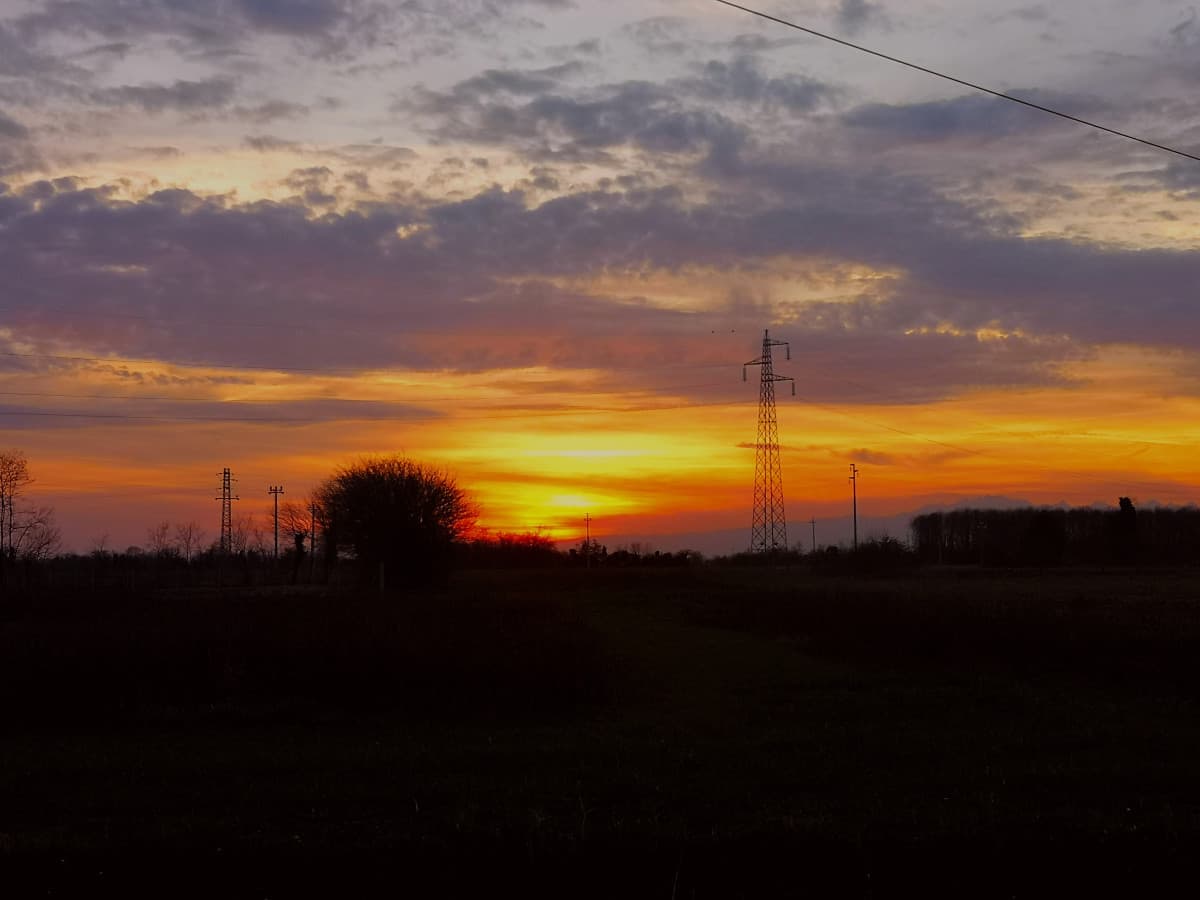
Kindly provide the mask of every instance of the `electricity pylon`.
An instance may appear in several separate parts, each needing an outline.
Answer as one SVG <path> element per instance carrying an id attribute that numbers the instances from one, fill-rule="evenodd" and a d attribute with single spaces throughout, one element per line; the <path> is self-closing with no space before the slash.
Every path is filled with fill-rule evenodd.
<path id="1" fill-rule="evenodd" d="M 220 549 L 224 555 L 232 551 L 232 502 L 241 499 L 232 494 L 232 484 L 234 480 L 231 476 L 230 468 L 224 468 L 221 474 L 222 481 L 221 490 L 221 496 L 214 498 L 221 501 L 221 526 Z"/>
<path id="2" fill-rule="evenodd" d="M 796 395 L 794 378 L 773 373 L 772 349 L 777 346 L 785 346 L 786 358 L 790 361 L 790 348 L 787 342 L 770 340 L 769 331 L 764 330 L 761 357 L 743 364 L 743 381 L 747 380 L 747 366 L 760 366 L 760 388 L 756 450 L 754 500 L 750 553 L 768 553 L 787 549 L 787 541 L 779 441 L 775 402 L 775 382 L 792 381 L 792 396 Z"/>

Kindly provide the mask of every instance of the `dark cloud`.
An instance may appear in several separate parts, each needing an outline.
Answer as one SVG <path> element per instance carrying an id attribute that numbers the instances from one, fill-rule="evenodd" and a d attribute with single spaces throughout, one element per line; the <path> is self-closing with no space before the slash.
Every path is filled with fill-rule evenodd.
<path id="1" fill-rule="evenodd" d="M 77 77 L 84 74 L 83 70 L 66 60 L 60 59 L 47 52 L 39 51 L 28 38 L 6 22 L 0 22 L 0 75 L 16 79 L 24 79 L 40 77 Z"/>
<path id="2" fill-rule="evenodd" d="M 1185 18 L 1169 29 L 1168 34 L 1168 42 L 1172 47 L 1187 49 L 1195 49 L 1200 43 L 1200 22 L 1195 7 L 1189 7 Z"/>
<path id="3" fill-rule="evenodd" d="M 233 116 L 241 120 L 261 125 L 282 119 L 294 119 L 306 116 L 309 112 L 309 108 L 305 105 L 279 100 L 272 100 L 251 107 L 241 106 L 236 107 L 231 111 Z"/>
<path id="4" fill-rule="evenodd" d="M 0 178 L 39 169 L 42 165 L 42 160 L 33 144 L 28 128 L 0 110 Z"/>
<path id="5" fill-rule="evenodd" d="M 1170 162 L 1163 168 L 1139 174 L 1183 199 L 1200 199 L 1200 163 L 1180 160 Z"/>
<path id="6" fill-rule="evenodd" d="M 194 51 L 226 53 L 260 32 L 290 35 L 316 48 L 328 48 L 346 40 L 349 34 L 371 21 L 378 13 L 373 4 L 354 0 L 220 0 L 211 3 L 192 0 L 52 0 L 39 6 L 38 10 L 13 21 L 11 27 L 27 40 L 36 43 L 59 35 L 98 36 L 113 43 L 132 44 L 147 37 L 165 36 Z"/>
<path id="7" fill-rule="evenodd" d="M 430 118 L 433 133 L 442 140 L 489 144 L 516 144 L 533 158 L 595 158 L 606 150 L 630 144 L 646 151 L 666 153 L 695 152 L 715 145 L 736 146 L 745 138 L 743 129 L 718 112 L 685 108 L 669 88 L 648 82 L 628 82 L 596 89 L 583 98 L 554 93 L 539 94 L 527 100 L 494 99 L 490 94 L 472 93 L 456 88 L 448 94 L 420 91 L 402 107 Z"/>
<path id="8" fill-rule="evenodd" d="M 546 48 L 543 52 L 551 59 L 573 61 L 578 61 L 580 57 L 586 57 L 597 58 L 601 56 L 603 51 L 600 39 L 593 38 L 566 45 L 560 45 Z"/>
<path id="9" fill-rule="evenodd" d="M 28 134 L 28 129 L 20 123 L 11 118 L 2 111 L 0 111 L 0 140 L 24 139 Z"/>
<path id="10" fill-rule="evenodd" d="M 490 71 L 458 83 L 445 93 L 421 89 L 395 106 L 396 111 L 418 114 L 430 132 L 441 140 L 488 144 L 512 144 L 534 159 L 601 160 L 609 149 L 630 145 L 648 153 L 707 153 L 716 160 L 735 156 L 749 137 L 749 127 L 731 117 L 786 112 L 799 115 L 809 113 L 840 96 L 838 89 L 801 75 L 766 76 L 752 57 L 740 56 L 730 63 L 712 61 L 697 68 L 697 75 L 661 82 L 632 81 L 571 90 L 560 80 L 576 69 L 569 64 L 551 70 L 527 71 Z M 713 106 L 726 105 L 729 114 Z"/>
<path id="11" fill-rule="evenodd" d="M 164 398 L 131 404 L 126 400 L 52 398 L 36 397 L 23 402 L 21 398 L 9 397 L 0 406 L 0 415 L 6 428 L 19 429 L 75 428 L 88 426 L 107 419 L 116 419 L 129 424 L 158 422 L 164 419 L 192 422 L 244 422 L 250 425 L 269 425 L 273 427 L 334 422 L 370 421 L 410 421 L 440 418 L 443 414 L 425 407 L 385 401 L 370 401 L 334 398 L 316 398 L 292 401 L 274 400 L 269 403 L 242 401 L 197 400 Z M 149 377 L 137 383 L 160 385 L 160 378 Z"/>
<path id="12" fill-rule="evenodd" d="M 329 191 L 329 184 L 335 174 L 326 165 L 293 170 L 284 180 L 283 184 L 298 193 L 308 206 L 323 206 L 332 204 L 336 202 L 337 196 Z"/>
<path id="13" fill-rule="evenodd" d="M 290 36 L 301 51 L 317 57 L 339 57 L 361 49 L 383 45 L 411 49 L 418 56 L 432 48 L 450 46 L 463 38 L 494 38 L 497 28 L 536 24 L 523 11 L 561 9 L 570 5 L 563 0 L 444 0 L 438 3 L 409 2 L 394 4 L 376 0 L 105 0 L 48 0 L 26 15 L 9 20 L 9 32 L 27 45 L 47 44 L 62 35 L 84 39 L 98 37 L 109 42 L 134 44 L 147 38 L 164 37 L 185 52 L 219 59 L 239 51 L 261 34 Z M 6 64 L 0 51 L 0 72 Z"/>
<path id="14" fill-rule="evenodd" d="M 575 61 L 537 70 L 503 70 L 491 69 L 456 84 L 452 90 L 454 96 L 469 102 L 495 94 L 536 95 L 556 89 L 562 81 L 581 73 L 584 67 Z"/>
<path id="15" fill-rule="evenodd" d="M 165 159 L 178 158 L 184 154 L 178 147 L 167 145 L 162 146 L 150 146 L 130 148 L 136 153 L 156 159 Z"/>
<path id="16" fill-rule="evenodd" d="M 975 94 L 969 94 L 946 100 L 902 105 L 867 104 L 848 111 L 843 118 L 845 125 L 875 134 L 881 141 L 898 143 L 958 140 L 992 140 L 1070 126 L 1062 120 L 1040 111 L 1000 98 Z M 1058 95 L 1040 91 L 1013 91 L 1014 95 L 1026 100 L 1076 115 L 1091 116 L 1109 111 L 1112 107 L 1100 99 Z"/>
<path id="17" fill-rule="evenodd" d="M 1044 5 L 1038 4 L 1028 6 L 1022 7 L 1007 12 L 998 17 L 999 19 L 1010 18 L 1028 22 L 1045 23 L 1054 20 L 1049 11 Z"/>
<path id="18" fill-rule="evenodd" d="M 713 344 L 715 330 L 785 323 L 795 352 L 814 370 L 886 386 L 887 402 L 920 402 L 970 387 L 1065 383 L 1058 367 L 1111 342 L 1192 349 L 1200 342 L 1200 314 L 1193 303 L 1200 265 L 1194 253 L 1169 250 L 1132 251 L 1049 238 L 1028 238 L 914 180 L 887 174 L 848 174 L 830 166 L 749 161 L 732 173 L 728 191 L 703 203 L 676 190 L 596 190 L 559 196 L 538 206 L 525 193 L 492 189 L 452 203 L 373 203 L 355 211 L 317 215 L 342 188 L 326 166 L 295 170 L 287 181 L 303 202 L 234 204 L 181 191 L 162 191 L 137 202 L 120 201 L 114 192 L 51 184 L 27 195 L 0 194 L 0 269 L 17 309 L 5 310 L 5 322 L 28 347 L 89 347 L 133 356 L 330 368 L 400 365 L 478 370 L 521 365 L 657 365 L 666 348 L 698 363 L 723 362 L 730 348 Z M 804 295 L 730 302 L 727 309 L 667 310 L 635 294 L 642 273 L 713 270 L 754 284 L 763 266 L 783 259 L 800 268 L 843 264 L 892 273 L 888 278 L 836 300 L 806 301 Z M 600 274 L 629 276 L 633 296 L 590 296 L 583 285 Z"/>
<path id="19" fill-rule="evenodd" d="M 343 145 L 328 151 L 329 155 L 356 166 L 397 170 L 407 166 L 419 158 L 418 154 L 410 148 L 384 144 L 378 143 Z"/>
<path id="20" fill-rule="evenodd" d="M 622 26 L 622 34 L 641 49 L 655 56 L 670 55 L 680 55 L 690 50 L 694 46 L 689 23 L 684 17 L 659 16 L 645 19 Z"/>
<path id="21" fill-rule="evenodd" d="M 886 23 L 886 16 L 881 5 L 864 0 L 839 0 L 836 10 L 836 20 L 842 31 L 852 35 L 859 33 L 869 25 Z"/>
<path id="22" fill-rule="evenodd" d="M 253 26 L 267 30 L 287 33 L 304 34 L 327 31 L 348 13 L 349 4 L 333 0 L 236 0 L 235 4 Z"/>
<path id="23" fill-rule="evenodd" d="M 292 149 L 302 146 L 297 142 L 270 135 L 250 135 L 243 138 L 243 144 L 249 148 L 263 152 Z"/>
<path id="24" fill-rule="evenodd" d="M 199 112 L 226 106 L 234 96 L 236 89 L 233 81 L 222 76 L 199 81 L 178 80 L 169 85 L 154 84 L 132 85 L 95 90 L 90 93 L 89 98 L 94 103 L 109 106 L 137 106 L 150 113 L 159 113 L 169 110 L 185 112 Z"/>
<path id="25" fill-rule="evenodd" d="M 815 79 L 792 74 L 781 77 L 769 77 L 762 73 L 753 57 L 742 55 L 730 62 L 710 61 L 701 67 L 699 77 L 678 82 L 676 87 L 691 95 L 701 99 L 762 106 L 768 109 L 782 109 L 795 113 L 807 113 L 838 98 L 842 93 L 837 88 Z"/>

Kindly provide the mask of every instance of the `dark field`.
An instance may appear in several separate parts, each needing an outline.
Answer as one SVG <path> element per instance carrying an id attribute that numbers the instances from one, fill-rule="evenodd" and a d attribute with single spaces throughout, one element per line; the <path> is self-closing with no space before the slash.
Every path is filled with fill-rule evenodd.
<path id="1" fill-rule="evenodd" d="M 271 896 L 337 890 L 380 876 L 391 895 L 432 882 L 444 893 L 659 896 L 892 895 L 899 889 L 970 896 L 1025 896 L 1145 890 L 1189 871 L 1200 830 L 1200 572 L 1062 571 L 1044 573 L 926 570 L 896 578 L 813 576 L 803 570 L 701 569 L 462 574 L 445 590 L 385 599 L 296 592 L 4 598 L 0 603 L 0 868 L 39 895 L 137 882 L 165 893 Z"/>

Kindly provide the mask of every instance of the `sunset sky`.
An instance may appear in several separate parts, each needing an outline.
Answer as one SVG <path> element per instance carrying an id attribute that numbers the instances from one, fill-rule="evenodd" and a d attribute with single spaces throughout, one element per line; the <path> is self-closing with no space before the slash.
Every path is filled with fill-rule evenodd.
<path id="1" fill-rule="evenodd" d="M 850 462 L 861 468 L 860 509 L 877 530 L 918 509 L 968 502 L 1191 504 L 1200 484 L 1200 164 L 931 78 L 704 0 L 44 0 L 0 0 L 0 447 L 24 450 L 36 479 L 28 500 L 55 507 L 68 549 L 141 544 L 154 522 L 193 520 L 218 533 L 217 473 L 227 465 L 238 480 L 236 514 L 266 514 L 271 483 L 298 500 L 336 466 L 363 454 L 400 452 L 451 470 L 479 503 L 482 526 L 577 538 L 589 513 L 600 540 L 731 551 L 748 545 L 758 387 L 740 365 L 759 354 L 763 329 L 792 346 L 775 370 L 796 378 L 797 398 L 780 391 L 779 417 L 790 539 L 808 541 L 812 516 L 828 542 L 848 534 Z M 760 1 L 767 12 L 1162 143 L 1200 154 L 1200 14 L 1185 0 L 817 0 Z"/>

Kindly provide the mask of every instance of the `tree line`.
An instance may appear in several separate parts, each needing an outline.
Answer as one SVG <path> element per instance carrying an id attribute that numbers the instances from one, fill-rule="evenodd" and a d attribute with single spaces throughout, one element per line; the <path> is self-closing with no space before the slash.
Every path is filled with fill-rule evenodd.
<path id="1" fill-rule="evenodd" d="M 1129 497 L 1122 497 L 1115 508 L 1068 508 L 968 509 L 928 513 L 913 518 L 911 525 L 914 552 L 922 563 L 1047 566 L 1077 564 L 1188 564 L 1200 561 L 1200 509 L 1194 506 L 1137 508 Z"/>
<path id="2" fill-rule="evenodd" d="M 396 587 L 429 583 L 445 577 L 454 568 L 490 568 L 687 566 L 705 561 L 701 554 L 688 550 L 668 554 L 637 543 L 611 551 L 593 539 L 561 552 L 553 540 L 540 534 L 483 533 L 475 527 L 479 510 L 449 472 L 400 456 L 370 456 L 338 468 L 302 502 L 292 500 L 279 505 L 279 560 L 274 559 L 274 523 L 267 517 L 237 516 L 226 547 L 195 522 L 158 522 L 147 530 L 145 546 L 112 553 L 103 537 L 93 541 L 90 572 L 167 575 L 181 582 L 183 570 L 217 582 L 240 571 L 246 580 L 281 581 L 330 580 Z M 917 563 L 976 564 L 997 566 L 1128 563 L 1167 564 L 1193 563 L 1200 557 L 1200 511 L 1197 507 L 1136 509 L 1130 498 L 1121 497 L 1115 509 L 1069 508 L 967 509 L 926 513 L 911 520 L 911 547 L 891 539 L 868 543 L 852 554 L 830 548 L 818 553 L 781 552 L 767 562 L 807 564 L 821 571 L 884 570 Z M 61 537 L 51 509 L 27 502 L 26 493 L 33 480 L 24 453 L 0 452 L 0 582 L 17 568 L 60 556 Z M 765 561 L 756 555 L 738 554 L 715 562 L 757 564 Z"/>

